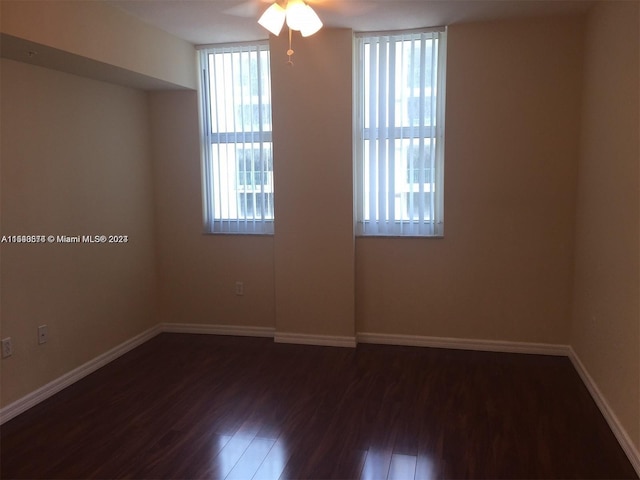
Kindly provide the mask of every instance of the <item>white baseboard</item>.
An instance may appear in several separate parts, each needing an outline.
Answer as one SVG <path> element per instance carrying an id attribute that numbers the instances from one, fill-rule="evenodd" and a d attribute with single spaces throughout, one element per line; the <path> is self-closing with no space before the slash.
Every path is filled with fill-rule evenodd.
<path id="1" fill-rule="evenodd" d="M 161 333 L 159 326 L 155 326 L 150 329 L 126 341 L 121 344 L 63 375 L 12 403 L 0 409 L 0 425 L 8 421 L 32 407 L 38 404 L 109 363 L 152 338 Z"/>
<path id="2" fill-rule="evenodd" d="M 163 323 L 160 327 L 162 332 L 173 333 L 207 334 L 220 335 L 228 335 L 262 337 L 273 338 L 276 343 L 284 343 L 310 345 L 344 347 L 349 347 L 353 348 L 357 345 L 355 337 L 321 335 L 277 332 L 274 328 L 262 327 L 220 325 L 194 324 L 168 323 Z"/>
<path id="3" fill-rule="evenodd" d="M 341 347 L 356 348 L 356 338 L 347 336 L 336 336 L 320 335 L 306 334 L 290 333 L 276 332 L 273 340 L 277 343 L 283 343 L 309 345 Z"/>
<path id="4" fill-rule="evenodd" d="M 523 342 L 484 340 L 407 335 L 366 333 L 357 333 L 357 342 L 363 343 L 395 345 L 455 349 L 482 351 L 547 355 L 560 356 L 568 356 L 570 347 L 566 345 Z"/>
<path id="5" fill-rule="evenodd" d="M 634 468 L 638 476 L 640 476 L 640 452 L 633 442 L 613 411 L 602 393 L 573 348 L 569 347 L 569 357 L 581 378 L 594 400 Z"/>
<path id="6" fill-rule="evenodd" d="M 267 327 L 240 326 L 226 325 L 192 324 L 172 323 L 163 323 L 159 325 L 162 332 L 171 333 L 206 334 L 237 336 L 263 337 L 274 338 L 275 329 Z"/>

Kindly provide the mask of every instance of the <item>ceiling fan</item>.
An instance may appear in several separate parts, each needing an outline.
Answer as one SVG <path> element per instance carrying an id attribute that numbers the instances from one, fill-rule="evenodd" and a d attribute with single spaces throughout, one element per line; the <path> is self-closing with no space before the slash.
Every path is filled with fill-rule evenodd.
<path id="1" fill-rule="evenodd" d="M 304 0 L 304 3 L 310 6 L 322 17 L 323 12 L 338 14 L 342 16 L 357 16 L 365 13 L 375 7 L 375 2 L 360 0 Z M 259 18 L 274 2 L 284 8 L 287 4 L 287 0 L 245 0 L 225 10 L 224 13 L 235 16 L 250 18 Z"/>
<path id="2" fill-rule="evenodd" d="M 226 10 L 225 13 L 238 16 L 249 17 L 259 17 L 258 23 L 274 35 L 279 35 L 286 22 L 289 35 L 288 64 L 293 65 L 291 58 L 294 52 L 291 45 L 292 41 L 292 30 L 300 31 L 301 35 L 305 37 L 312 35 L 318 31 L 324 24 L 314 9 L 318 9 L 322 15 L 323 10 L 333 10 L 341 14 L 341 16 L 358 15 L 371 8 L 371 4 L 363 10 L 363 3 L 343 0 L 249 0 Z"/>

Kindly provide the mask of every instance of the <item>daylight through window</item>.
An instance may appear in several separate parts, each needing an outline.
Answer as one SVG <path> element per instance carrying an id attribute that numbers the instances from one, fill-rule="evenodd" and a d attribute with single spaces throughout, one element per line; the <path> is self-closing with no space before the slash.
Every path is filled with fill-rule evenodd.
<path id="1" fill-rule="evenodd" d="M 205 230 L 211 233 L 273 233 L 274 201 L 269 52 L 267 41 L 254 44 L 200 49 L 201 85 L 200 91 L 203 150 L 203 205 Z"/>
<path id="2" fill-rule="evenodd" d="M 357 235 L 443 236 L 444 122 L 446 31 L 403 32 L 380 34 L 358 34 L 356 41 L 356 118 L 355 143 L 356 147 Z"/>

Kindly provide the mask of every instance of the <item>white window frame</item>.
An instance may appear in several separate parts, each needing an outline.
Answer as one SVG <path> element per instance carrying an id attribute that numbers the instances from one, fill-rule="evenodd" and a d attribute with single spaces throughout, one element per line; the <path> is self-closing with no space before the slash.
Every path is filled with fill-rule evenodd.
<path id="1" fill-rule="evenodd" d="M 273 144 L 272 139 L 270 65 L 268 41 L 204 46 L 198 48 L 199 69 L 200 73 L 199 88 L 202 170 L 203 221 L 205 233 L 248 234 L 274 234 Z M 238 152 L 250 151 L 250 165 L 257 170 L 250 172 L 243 167 L 246 158 Z M 216 96 L 216 79 L 225 91 Z M 252 180 L 251 184 L 246 183 L 247 178 Z"/>
<path id="2" fill-rule="evenodd" d="M 404 31 L 357 33 L 355 37 L 354 99 L 355 121 L 354 136 L 356 236 L 369 236 L 443 237 L 444 233 L 444 130 L 446 58 L 446 28 L 439 28 Z M 407 63 L 404 57 L 397 59 L 395 51 L 386 57 L 371 57 L 372 47 L 365 48 L 366 43 L 411 41 L 419 34 L 437 40 L 433 55 L 437 55 L 437 67 L 431 81 L 432 88 L 425 86 L 417 88 L 425 91 L 418 93 L 428 107 L 435 103 L 435 111 L 431 111 L 430 119 L 415 126 L 408 117 L 412 109 L 409 99 L 413 98 L 415 87 L 407 85 L 406 75 Z M 393 63 L 402 70 L 404 74 L 381 76 L 374 83 L 368 79 Z M 421 182 L 411 185 L 411 177 L 416 172 L 429 172 L 430 178 L 423 177 Z M 378 104 L 383 89 L 390 92 L 394 87 L 399 96 L 393 99 L 391 94 Z M 416 167 L 410 158 L 421 158 L 425 167 Z M 424 63 L 420 67 L 421 80 L 426 76 Z M 381 125 L 385 128 L 370 128 L 374 124 Z M 377 148 L 370 148 L 376 142 Z M 381 58 L 379 65 L 374 63 Z M 370 57 L 365 59 L 366 51 Z"/>

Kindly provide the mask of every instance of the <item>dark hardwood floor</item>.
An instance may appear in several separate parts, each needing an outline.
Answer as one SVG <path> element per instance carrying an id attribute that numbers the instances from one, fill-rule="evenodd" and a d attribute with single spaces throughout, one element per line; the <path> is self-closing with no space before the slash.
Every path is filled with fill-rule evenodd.
<path id="1" fill-rule="evenodd" d="M 3 478 L 262 479 L 312 479 L 551 478 L 638 478 L 568 358 L 389 346 L 361 345 L 354 349 L 275 344 L 271 339 L 171 334 L 162 334 L 2 426 L 1 431 L 1 472 Z"/>

